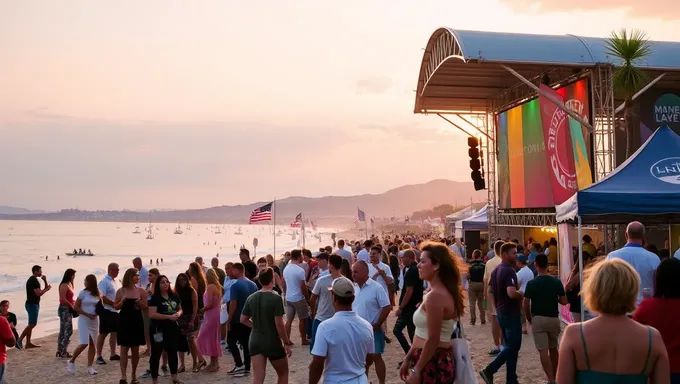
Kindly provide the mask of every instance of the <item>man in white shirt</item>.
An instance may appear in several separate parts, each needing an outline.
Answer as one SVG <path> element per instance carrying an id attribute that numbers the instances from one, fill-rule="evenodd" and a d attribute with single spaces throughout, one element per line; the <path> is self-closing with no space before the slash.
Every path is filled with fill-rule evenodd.
<path id="1" fill-rule="evenodd" d="M 352 309 L 355 298 L 355 287 L 351 281 L 344 277 L 338 277 L 332 281 L 330 289 L 332 304 L 336 313 L 330 318 L 324 321 L 318 326 L 312 354 L 313 358 L 309 368 L 309 384 L 317 384 L 321 378 L 324 374 L 323 384 L 368 384 L 366 361 L 369 355 L 374 352 L 374 337 L 372 325 L 357 315 Z"/>
<path id="2" fill-rule="evenodd" d="M 316 256 L 318 271 L 318 275 L 317 279 L 321 277 L 329 274 L 329 254 L 325 252 L 323 252 Z"/>
<path id="3" fill-rule="evenodd" d="M 366 362 L 366 371 L 370 368 L 371 364 L 375 364 L 377 376 L 380 384 L 385 384 L 386 368 L 382 355 L 385 345 L 385 334 L 382 329 L 383 325 L 389 314 L 391 308 L 389 299 L 385 290 L 378 282 L 370 278 L 369 273 L 369 265 L 364 261 L 359 260 L 352 266 L 353 276 L 355 283 L 355 299 L 352 307 L 358 316 L 372 324 L 374 333 L 374 352 L 369 355 Z"/>
<path id="4" fill-rule="evenodd" d="M 528 257 L 523 254 L 517 256 L 517 264 L 520 269 L 517 273 L 517 278 L 520 292 L 524 293 L 527 285 L 534 277 L 533 271 L 528 267 Z M 521 311 L 522 330 L 523 334 L 527 334 L 526 315 L 522 306 Z"/>
<path id="5" fill-rule="evenodd" d="M 638 306 L 643 299 L 643 293 L 646 289 L 651 297 L 654 292 L 654 278 L 655 272 L 661 262 L 658 256 L 644 249 L 643 245 L 645 237 L 645 227 L 639 222 L 632 222 L 628 224 L 625 235 L 628 243 L 622 248 L 612 252 L 607 257 L 607 259 L 617 258 L 626 261 L 636 270 L 640 277 L 640 287 L 637 302 Z"/>
<path id="6" fill-rule="evenodd" d="M 98 285 L 98 290 L 102 297 L 102 302 L 104 310 L 99 315 L 99 334 L 97 338 L 96 348 L 97 356 L 96 363 L 102 365 L 107 363 L 102 356 L 103 348 L 106 337 L 110 334 L 109 341 L 109 345 L 111 350 L 110 361 L 120 360 L 120 356 L 116 354 L 117 335 L 118 323 L 118 310 L 114 309 L 114 303 L 118 287 L 115 279 L 119 273 L 119 265 L 115 263 L 108 264 L 107 273 L 101 280 Z"/>
<path id="7" fill-rule="evenodd" d="M 147 268 L 143 266 L 142 261 L 140 257 L 137 257 L 133 259 L 133 267 L 137 269 L 139 272 L 140 277 L 139 282 L 137 285 L 139 287 L 145 289 L 149 283 L 148 274 L 148 270 Z"/>
<path id="8" fill-rule="evenodd" d="M 456 253 L 456 255 L 464 260 L 466 256 L 465 255 L 465 249 L 461 242 L 459 238 L 455 238 L 453 244 L 451 244 L 450 248 L 455 255 Z"/>
<path id="9" fill-rule="evenodd" d="M 351 266 L 352 262 L 352 253 L 346 249 L 345 248 L 345 241 L 341 239 L 337 241 L 337 245 L 338 249 L 334 252 L 338 255 L 347 260 L 350 264 Z"/>
<path id="10" fill-rule="evenodd" d="M 330 291 L 331 284 L 336 278 L 341 277 L 342 256 L 332 254 L 329 258 L 329 273 L 318 278 L 312 290 L 312 294 L 310 302 L 311 316 L 313 320 L 312 329 L 312 334 L 310 348 L 313 348 L 316 333 L 319 325 L 324 321 L 329 319 L 334 315 L 335 311 L 333 307 Z"/>
<path id="11" fill-rule="evenodd" d="M 394 291 L 393 286 L 394 280 L 390 266 L 381 261 L 382 249 L 380 246 L 373 246 L 370 250 L 370 262 L 368 265 L 370 278 L 374 280 L 380 284 L 386 292 L 390 301 L 391 308 L 394 307 Z M 382 331 L 386 334 L 385 339 L 387 343 L 392 342 L 387 335 L 387 321 L 384 321 Z"/>
<path id="12" fill-rule="evenodd" d="M 289 339 L 291 332 L 292 322 L 297 313 L 299 325 L 299 330 L 302 340 L 302 345 L 308 345 L 309 343 L 306 338 L 306 323 L 309 316 L 308 297 L 308 290 L 306 284 L 306 275 L 304 270 L 300 265 L 302 262 L 302 250 L 296 249 L 291 252 L 291 258 L 289 263 L 283 273 L 286 289 L 285 295 L 286 307 L 286 322 L 285 326 Z"/>
<path id="13" fill-rule="evenodd" d="M 364 247 L 357 253 L 356 257 L 357 261 L 361 260 L 367 262 L 365 263 L 370 263 L 370 258 L 369 251 L 373 244 L 372 240 L 369 239 L 364 242 Z"/>
<path id="14" fill-rule="evenodd" d="M 394 281 L 390 266 L 381 261 L 382 249 L 378 246 L 373 246 L 370 250 L 370 263 L 368 264 L 369 272 L 369 277 L 380 284 L 388 295 L 392 292 L 390 288 Z"/>

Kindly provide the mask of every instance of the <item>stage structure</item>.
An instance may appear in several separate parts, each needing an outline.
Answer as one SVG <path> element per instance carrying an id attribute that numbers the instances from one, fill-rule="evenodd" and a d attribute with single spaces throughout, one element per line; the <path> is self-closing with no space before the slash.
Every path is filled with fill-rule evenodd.
<path id="1" fill-rule="evenodd" d="M 471 136 L 482 138 L 480 148 L 484 151 L 484 173 L 488 195 L 490 235 L 496 236 L 496 227 L 542 227 L 556 225 L 554 206 L 515 208 L 499 207 L 498 179 L 498 120 L 501 113 L 526 104 L 542 94 L 584 127 L 590 151 L 588 160 L 595 183 L 604 178 L 617 164 L 615 147 L 616 135 L 625 133 L 616 128 L 623 98 L 615 94 L 612 82 L 612 73 L 616 62 L 606 54 L 606 40 L 601 38 L 581 37 L 572 35 L 554 36 L 468 31 L 440 28 L 431 35 L 424 52 L 417 85 L 414 113 L 436 115 Z M 680 43 L 664 42 L 652 42 L 652 53 L 641 66 L 650 77 L 650 84 L 635 97 L 652 87 L 677 89 L 680 82 Z M 588 110 L 577 114 L 572 105 L 565 105 L 538 89 L 542 83 L 558 89 L 578 82 L 585 79 Z M 614 238 L 613 228 L 609 228 L 608 243 Z"/>

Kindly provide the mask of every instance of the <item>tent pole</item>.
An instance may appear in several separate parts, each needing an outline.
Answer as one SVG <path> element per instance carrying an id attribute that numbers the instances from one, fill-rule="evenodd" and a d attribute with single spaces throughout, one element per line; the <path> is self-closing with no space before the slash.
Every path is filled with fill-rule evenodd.
<path id="1" fill-rule="evenodd" d="M 580 288 L 583 289 L 583 258 L 582 254 L 583 250 L 582 235 L 582 223 L 581 216 L 579 215 L 577 216 L 578 226 L 578 241 L 577 239 L 579 245 L 578 250 L 579 274 L 579 278 Z M 579 294 L 581 305 L 581 322 L 585 321 L 585 312 L 583 296 Z"/>

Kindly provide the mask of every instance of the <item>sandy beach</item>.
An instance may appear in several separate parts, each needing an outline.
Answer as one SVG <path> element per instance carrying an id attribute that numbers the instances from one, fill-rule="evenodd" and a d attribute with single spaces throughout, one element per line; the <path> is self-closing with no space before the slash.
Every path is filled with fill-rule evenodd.
<path id="1" fill-rule="evenodd" d="M 70 375 L 66 370 L 66 360 L 55 358 L 57 334 L 37 340 L 42 348 L 25 351 L 9 350 L 7 361 L 7 384 L 32 384 L 63 383 L 75 384 L 106 383 L 117 383 L 120 377 L 119 364 L 115 362 L 96 367 L 99 373 L 96 377 L 86 374 L 86 351 L 78 358 L 76 375 Z M 477 371 L 485 366 L 491 359 L 487 352 L 491 345 L 490 324 L 470 326 L 467 315 L 463 320 L 464 329 L 471 348 L 472 360 Z M 524 336 L 518 367 L 519 382 L 526 384 L 541 384 L 546 381 L 530 334 Z M 231 355 L 225 355 L 220 359 L 221 369 L 218 373 L 182 373 L 179 378 L 186 383 L 208 383 L 212 384 L 223 383 L 227 380 L 236 383 L 250 383 L 252 378 L 228 378 L 226 371 L 232 367 L 233 361 Z M 290 383 L 308 383 L 308 365 L 310 361 L 309 349 L 299 345 L 300 340 L 296 325 L 293 325 L 293 340 L 297 345 L 290 360 Z M 393 342 L 387 345 L 384 357 L 387 368 L 387 383 L 394 384 L 403 382 L 398 377 L 397 363 L 403 358 L 403 352 L 393 336 Z M 505 370 L 503 369 L 495 377 L 495 383 L 505 383 Z M 268 367 L 266 382 L 273 382 L 276 373 Z M 148 368 L 148 359 L 141 359 L 139 373 Z M 160 377 L 159 383 L 171 383 L 170 377 Z M 378 382 L 373 369 L 369 378 L 374 384 Z M 391 330 L 395 322 L 395 317 L 390 316 L 388 323 Z M 73 341 L 77 341 L 77 331 L 75 331 L 69 350 L 74 348 Z M 105 347 L 104 357 L 108 357 L 108 343 Z M 139 379 L 143 383 L 151 383 L 151 379 Z"/>

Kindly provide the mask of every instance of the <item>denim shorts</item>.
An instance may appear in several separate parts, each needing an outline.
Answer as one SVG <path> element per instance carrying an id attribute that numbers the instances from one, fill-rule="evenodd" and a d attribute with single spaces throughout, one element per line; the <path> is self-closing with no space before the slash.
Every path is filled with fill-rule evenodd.
<path id="1" fill-rule="evenodd" d="M 374 331 L 374 354 L 380 354 L 380 355 L 384 353 L 385 345 L 385 335 L 383 331 Z"/>
<path id="2" fill-rule="evenodd" d="M 28 324 L 31 325 L 37 325 L 38 320 L 39 308 L 40 308 L 39 304 L 34 304 L 26 303 L 25 306 L 28 316 Z"/>

